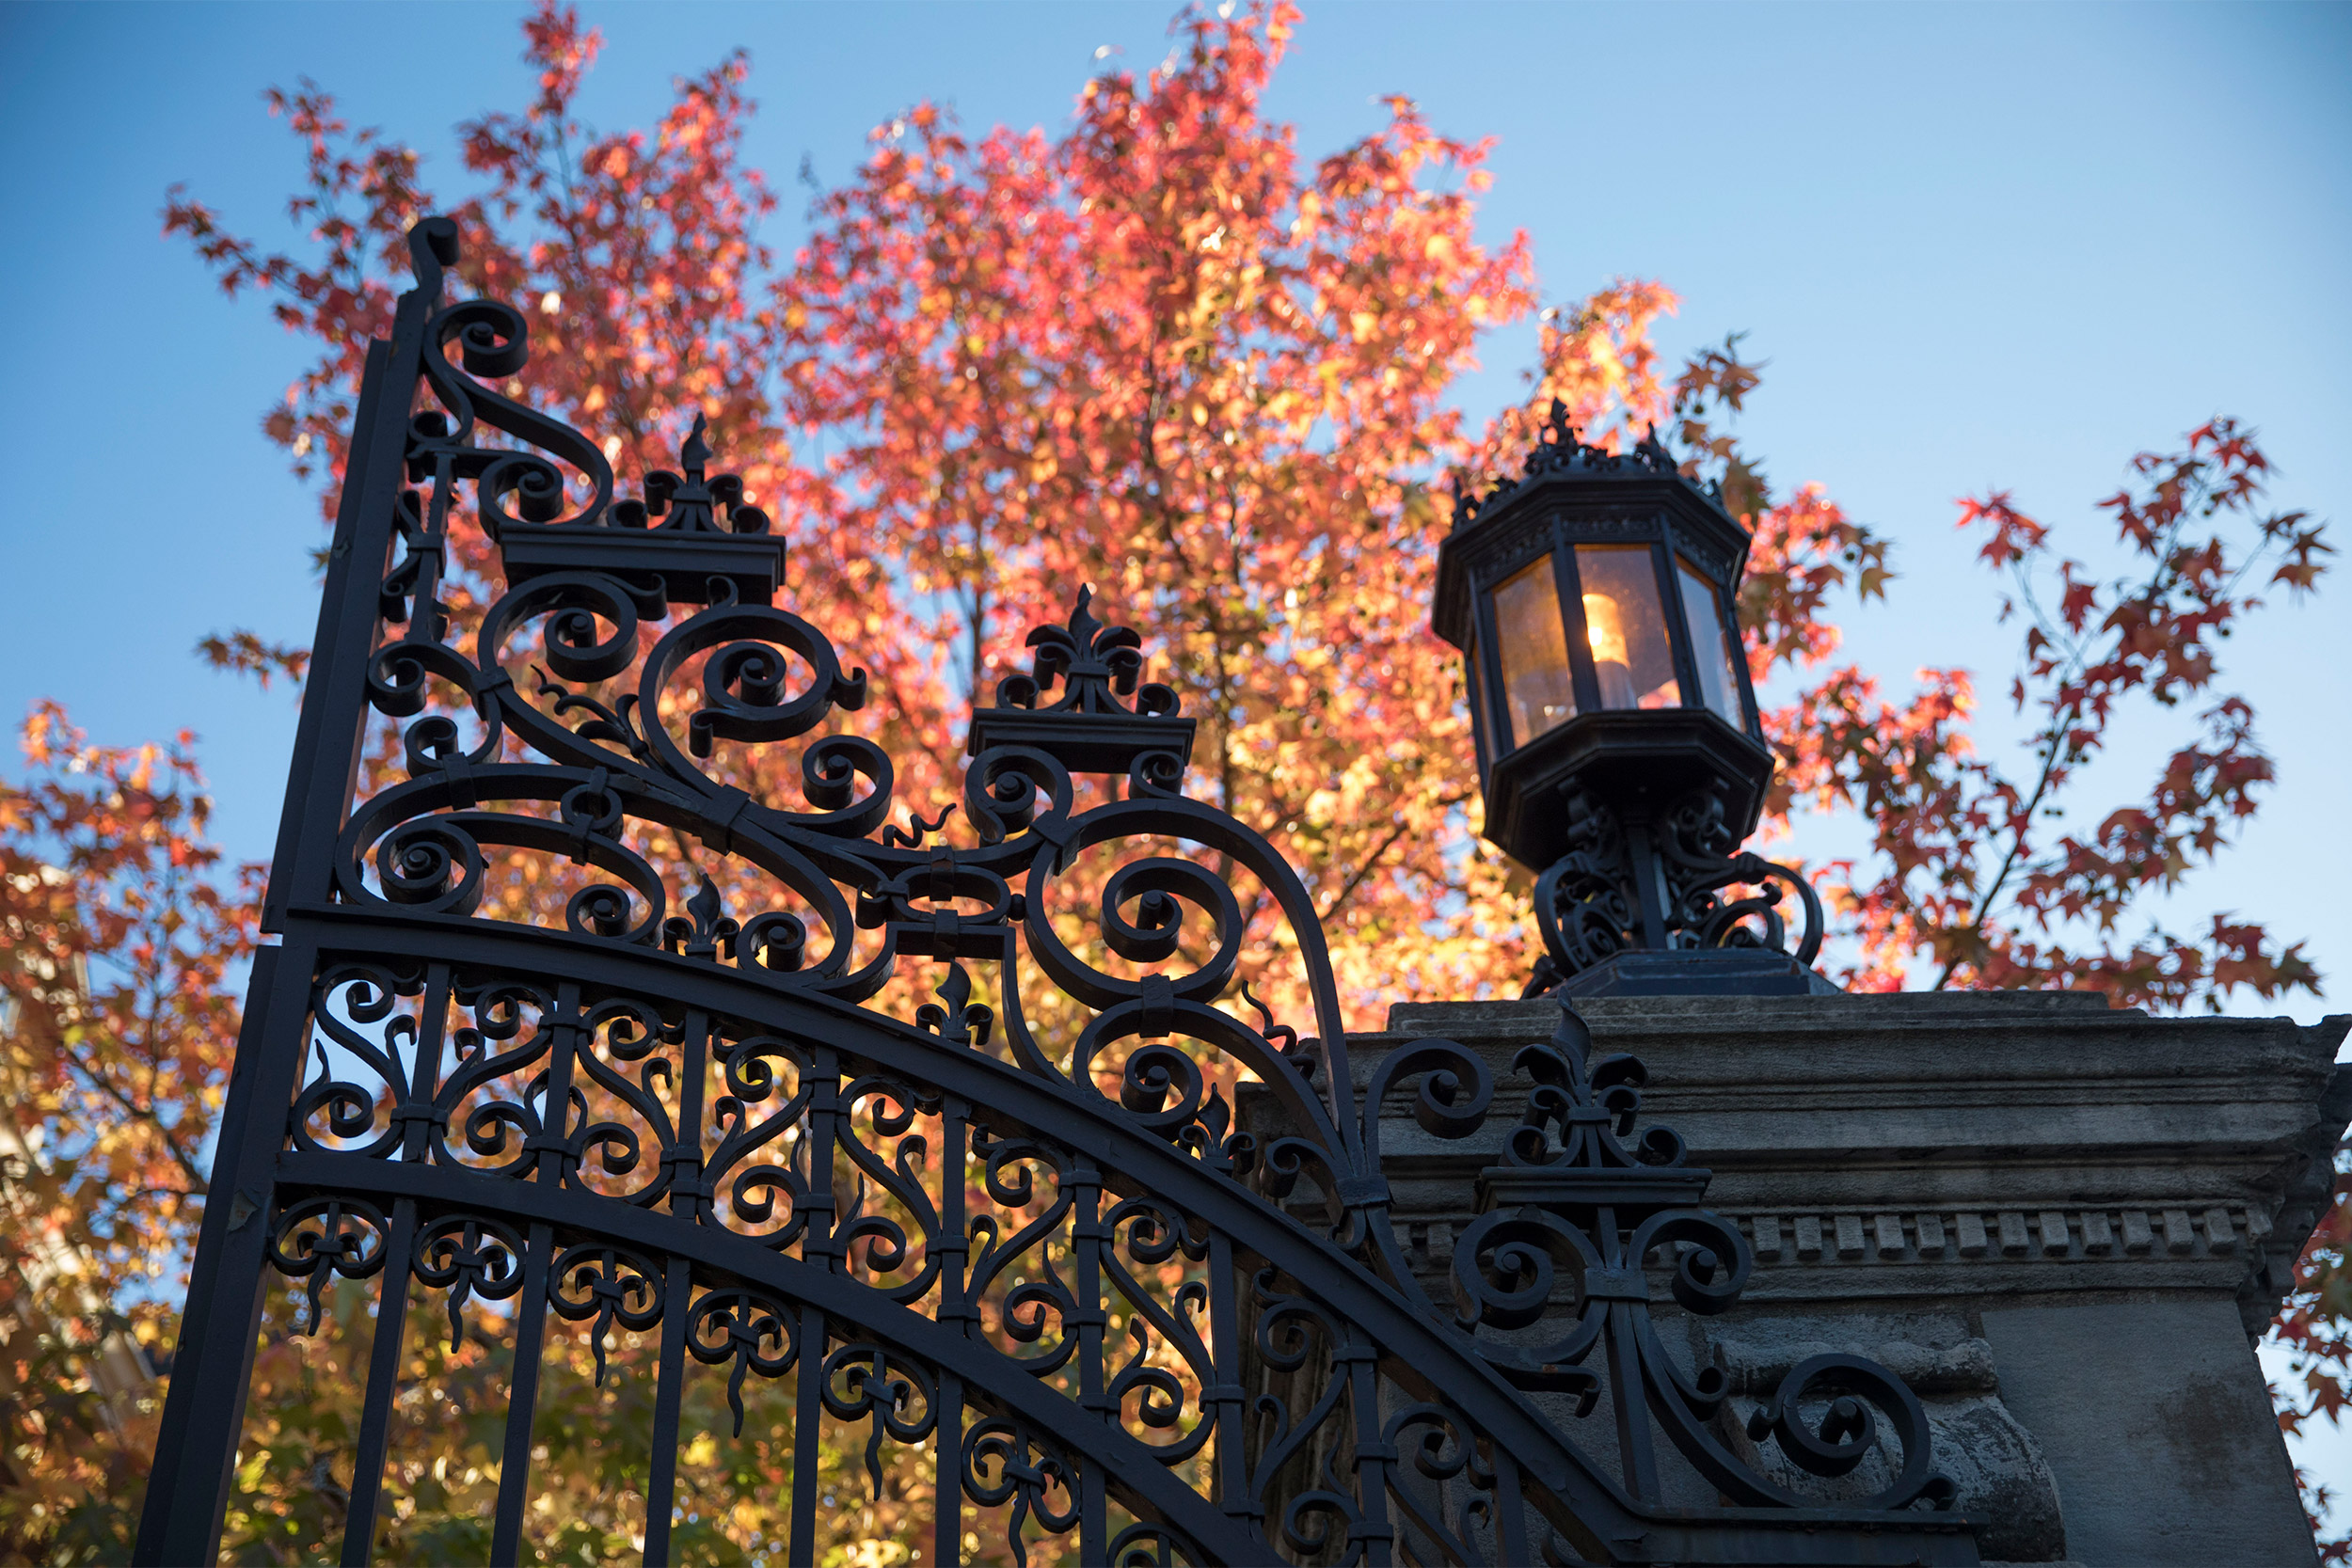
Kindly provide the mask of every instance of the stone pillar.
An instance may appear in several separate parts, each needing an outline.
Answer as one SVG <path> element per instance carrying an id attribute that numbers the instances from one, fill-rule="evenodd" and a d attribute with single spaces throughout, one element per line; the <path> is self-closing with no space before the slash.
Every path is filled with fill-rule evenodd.
<path id="1" fill-rule="evenodd" d="M 1794 1362 L 1825 1350 L 1870 1355 L 1910 1382 L 1931 1411 L 1940 1467 L 1957 1482 L 1988 1561 L 2073 1561 L 2097 1568 L 2312 1563 L 2314 1551 L 2251 1344 L 2274 1310 L 2331 1186 L 2332 1152 L 2352 1111 L 2352 1072 L 2333 1066 L 2351 1018 L 2305 1028 L 2284 1020 L 2156 1019 L 2078 993 L 1912 994 L 1883 996 L 1592 999 L 1579 1004 L 1598 1053 L 1631 1052 L 1648 1066 L 1640 1120 L 1682 1133 L 1692 1164 L 1713 1170 L 1705 1206 L 1737 1219 L 1757 1259 L 1740 1305 L 1720 1318 L 1683 1318 L 1661 1302 L 1661 1332 L 1687 1334 L 1693 1361 L 1722 1364 L 1738 1397 L 1765 1393 Z M 1496 1073 L 1497 1101 L 1479 1135 L 1451 1143 L 1422 1133 L 1399 1094 L 1383 1109 L 1382 1137 L 1397 1227 L 1435 1298 L 1448 1300 L 1452 1237 L 1474 1215 L 1479 1170 L 1495 1164 L 1528 1086 L 1511 1071 L 1517 1050 L 1551 1034 L 1557 1005 L 1540 1001 L 1398 1006 L 1387 1034 L 1350 1040 L 1359 1079 L 1396 1043 L 1440 1035 L 1482 1053 Z M 1748 1396 L 1727 1406 L 1726 1434 L 1743 1445 Z"/>

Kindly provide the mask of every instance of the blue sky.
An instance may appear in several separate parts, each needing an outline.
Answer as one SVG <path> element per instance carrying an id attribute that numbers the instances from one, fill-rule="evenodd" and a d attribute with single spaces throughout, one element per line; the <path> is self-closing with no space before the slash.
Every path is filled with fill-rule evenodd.
<path id="1" fill-rule="evenodd" d="M 1531 231 L 1547 300 L 1572 298 L 1619 274 L 1661 277 L 1685 298 L 1669 343 L 1687 348 L 1739 329 L 1771 371 L 1743 432 L 1782 486 L 1811 479 L 1899 543 L 1893 601 L 1851 624 L 1854 653 L 1898 684 L 1919 665 L 1971 665 L 1990 694 L 2007 686 L 2015 643 L 1991 625 L 1998 593 L 1952 526 L 1954 497 L 2003 485 L 2095 563 L 2107 542 L 2090 503 L 2117 486 L 2128 458 L 2224 411 L 2258 425 L 2281 470 L 2274 499 L 2325 515 L 2346 488 L 2351 355 L 2352 10 L 2341 8 L 1358 6 L 1312 7 L 1271 97 L 1311 157 L 1375 128 L 1386 93 L 1408 93 L 1449 133 L 1498 138 L 1486 232 Z M 351 118 L 417 143 L 430 185 L 462 189 L 449 130 L 460 118 L 528 96 L 513 6 L 41 6 L 0 8 L 0 124 L 16 154 L 0 176 L 19 233 L 0 265 L 14 372 L 0 383 L 0 414 L 23 455 L 11 543 L 26 592 L 0 628 L 0 714 L 55 693 L 103 740 L 132 741 L 193 724 L 221 799 L 220 832 L 234 855 L 266 853 L 291 729 L 291 702 L 203 670 L 188 654 L 199 635 L 234 626 L 301 642 L 311 632 L 313 507 L 256 425 L 305 356 L 251 298 L 231 304 L 157 223 L 165 187 L 182 180 L 242 230 L 279 243 L 299 151 L 259 95 L 307 75 L 341 96 Z M 794 170 L 843 179 L 873 125 L 925 96 L 952 103 L 969 126 L 1059 124 L 1104 47 L 1111 64 L 1143 70 L 1166 53 L 1168 7 L 1152 6 L 589 6 L 609 44 L 582 109 L 608 128 L 649 120 L 680 76 L 746 45 L 761 106 L 749 151 L 787 195 L 771 233 L 787 250 L 802 230 Z M 2351 863 L 2341 832 L 2352 626 L 2338 588 L 2234 641 L 2224 677 L 2254 696 L 2282 779 L 2237 850 L 2166 911 L 2182 926 L 2233 909 L 2306 940 L 2328 974 L 2352 968 L 2334 897 Z M 1533 325 L 1494 334 L 1460 401 L 1479 418 L 1512 395 Z M 2141 721 L 2118 726 L 2114 788 L 2135 787 L 2174 734 Z"/>
<path id="2" fill-rule="evenodd" d="M 1953 498 L 2002 486 L 2096 563 L 2109 544 L 2091 503 L 2122 482 L 2128 458 L 2224 411 L 2258 426 L 2280 470 L 2273 500 L 2338 518 L 2352 478 L 2352 6 L 1488 6 L 1313 4 L 1269 101 L 1311 157 L 1375 128 L 1385 94 L 1406 93 L 1448 134 L 1498 137 L 1485 232 L 1530 231 L 1547 302 L 1573 298 L 1621 274 L 1660 277 L 1684 296 L 1668 345 L 1685 350 L 1739 329 L 1771 371 L 1742 432 L 1780 486 L 1812 480 L 1898 543 L 1892 600 L 1851 626 L 1854 654 L 1898 685 L 1919 665 L 1970 665 L 1989 695 L 2007 686 L 2016 642 L 1993 624 L 1999 593 L 1953 528 Z M 6 538 L 18 595 L 0 626 L 0 716 L 55 694 L 103 741 L 129 742 L 192 726 L 221 799 L 218 830 L 233 856 L 266 854 L 292 732 L 292 700 L 203 670 L 190 652 L 199 635 L 232 626 L 302 642 L 312 630 L 315 508 L 257 424 L 306 356 L 251 300 L 226 302 L 185 248 L 158 235 L 165 187 L 182 180 L 240 230 L 280 244 L 300 151 L 259 95 L 307 75 L 342 97 L 350 118 L 418 144 L 428 186 L 460 191 L 450 127 L 530 94 L 512 5 L 15 5 L 0 8 L 0 192 L 16 223 L 0 265 L 8 359 L 0 415 L 19 461 Z M 803 156 L 827 183 L 853 168 L 870 127 L 923 97 L 952 103 L 969 127 L 1060 125 L 1098 57 L 1140 71 L 1166 54 L 1168 5 L 589 6 L 608 45 L 580 106 L 601 127 L 645 123 L 680 76 L 746 45 L 761 106 L 748 147 L 788 200 L 770 234 L 787 252 L 801 230 L 793 176 Z M 2232 909 L 2310 942 L 2331 999 L 2290 1009 L 2307 1022 L 2342 1006 L 2352 950 L 2342 910 L 2352 726 L 2352 584 L 2338 575 L 2315 603 L 2280 607 L 2230 644 L 2224 682 L 2254 698 L 2281 781 L 2224 865 L 2199 876 L 2167 913 L 2181 926 Z M 1533 325 L 1494 335 L 1460 401 L 1477 418 L 1512 396 Z M 2174 734 L 2139 720 L 2117 727 L 2114 788 L 2134 787 Z"/>

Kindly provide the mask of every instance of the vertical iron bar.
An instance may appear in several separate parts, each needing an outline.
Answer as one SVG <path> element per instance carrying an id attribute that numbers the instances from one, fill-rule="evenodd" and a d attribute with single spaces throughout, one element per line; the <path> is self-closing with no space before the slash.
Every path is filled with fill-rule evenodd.
<path id="1" fill-rule="evenodd" d="M 1642 946 L 1657 951 L 1668 950 L 1670 943 L 1669 911 L 1662 866 L 1654 835 L 1662 830 L 1652 816 L 1645 813 L 1626 817 L 1624 839 L 1637 895 L 1636 917 L 1639 923 Z"/>
<path id="2" fill-rule="evenodd" d="M 1246 1456 L 1246 1390 L 1240 1383 L 1242 1361 L 1236 1320 L 1240 1305 L 1230 1237 L 1220 1228 L 1211 1227 L 1209 1248 L 1210 1351 L 1214 1364 L 1213 1382 L 1202 1391 L 1216 1425 L 1212 1497 L 1227 1516 L 1255 1530 L 1263 1513 L 1249 1489 Z"/>
<path id="3" fill-rule="evenodd" d="M 1613 1302 L 1609 1305 L 1607 1328 L 1608 1360 L 1625 1483 L 1637 1501 L 1654 1504 L 1661 1497 L 1645 1394 L 1645 1376 L 1631 1319 L 1636 1309 L 1629 1304 Z"/>
<path id="4" fill-rule="evenodd" d="M 372 1558 L 389 1438 L 389 1426 L 404 1347 L 409 1278 L 419 1226 L 415 1200 L 403 1196 L 394 1203 L 379 1294 L 378 1311 L 372 1338 L 370 1371 L 355 1450 L 353 1478 L 341 1558 L 343 1568 L 358 1568 Z"/>
<path id="5" fill-rule="evenodd" d="M 939 1415 L 935 1433 L 934 1510 L 932 1560 L 946 1568 L 953 1568 L 961 1561 L 962 1459 L 964 1398 L 962 1379 L 952 1370 L 943 1367 L 938 1375 Z"/>
<path id="6" fill-rule="evenodd" d="M 1604 1330 L 1612 1398 L 1618 1429 L 1621 1469 L 1627 1488 L 1639 1502 L 1657 1502 L 1661 1494 L 1638 1341 L 1635 1304 L 1613 1300 L 1608 1306 Z M 1604 1263 L 1611 1268 L 1641 1270 L 1645 1259 L 1627 1255 L 1624 1234 L 1613 1207 L 1598 1207 L 1592 1230 L 1601 1241 Z"/>
<path id="7" fill-rule="evenodd" d="M 942 1106 L 940 1233 L 932 1243 L 941 1255 L 941 1291 L 937 1321 L 967 1339 L 975 1335 L 978 1316 L 969 1298 L 965 1162 L 970 1141 L 969 1105 L 954 1096 L 946 1096 Z M 937 1422 L 934 1433 L 934 1513 L 932 1562 L 940 1568 L 951 1568 L 961 1560 L 961 1543 L 963 1385 L 950 1364 L 939 1368 Z"/>
<path id="8" fill-rule="evenodd" d="M 1527 1537 L 1525 1509 L 1518 1463 L 1502 1443 L 1491 1443 L 1488 1449 L 1496 1475 L 1496 1561 L 1501 1564 L 1533 1563 L 1537 1560 L 1533 1555 Z"/>
<path id="9" fill-rule="evenodd" d="M 547 1072 L 534 1180 L 551 1189 L 565 1185 L 571 1171 L 572 1152 L 570 1148 L 571 1089 L 575 1056 L 585 1028 L 580 1008 L 580 988 L 576 981 L 560 983 L 552 1013 L 542 1020 L 542 1027 L 550 1028 L 553 1036 Z"/>
<path id="10" fill-rule="evenodd" d="M 532 1427 L 541 1365 L 548 1286 L 548 1266 L 553 1246 L 552 1227 L 542 1221 L 529 1227 L 523 1281 L 517 1305 L 515 1358 L 510 1382 L 510 1400 L 498 1492 L 491 1560 L 496 1565 L 520 1562 L 519 1549 L 524 1513 L 529 1499 Z"/>
<path id="11" fill-rule="evenodd" d="M 410 1116 L 404 1125 L 400 1160 L 412 1163 L 428 1161 L 435 1130 L 429 1115 L 438 1085 L 451 987 L 450 966 L 440 961 L 429 965 L 420 1018 L 416 1053 L 401 1108 L 426 1114 Z"/>
<path id="12" fill-rule="evenodd" d="M 651 1466 L 646 1494 L 644 1562 L 650 1568 L 668 1563 L 675 1497 L 687 1328 L 691 1308 L 691 1265 L 675 1254 L 666 1260 L 662 1337 L 657 1373 L 657 1388 L 651 1437 Z"/>
<path id="13" fill-rule="evenodd" d="M 1396 1455 L 1385 1443 L 1378 1393 L 1377 1349 L 1363 1341 L 1361 1332 L 1350 1323 L 1345 1329 L 1346 1342 L 1342 1351 L 1339 1375 L 1348 1378 L 1354 1427 L 1354 1463 L 1357 1471 L 1360 1522 L 1357 1528 L 1367 1568 L 1387 1568 L 1393 1559 L 1394 1528 L 1389 1520 L 1388 1467 Z"/>
<path id="14" fill-rule="evenodd" d="M 792 1493 L 788 1558 L 791 1568 L 811 1568 L 816 1560 L 815 1533 L 818 1503 L 818 1454 L 821 1439 L 823 1371 L 827 1336 L 821 1308 L 804 1305 L 799 1312 Z"/>
<path id="15" fill-rule="evenodd" d="M 824 1412 L 822 1395 L 828 1335 L 822 1308 L 808 1305 L 801 1309 L 797 1362 L 792 1515 L 789 1524 L 789 1560 L 794 1568 L 807 1568 L 815 1562 L 818 1474 L 817 1455 Z M 808 1114 L 807 1225 L 802 1239 L 803 1261 L 835 1272 L 840 1264 L 834 1222 L 834 1164 L 840 1070 L 836 1053 L 828 1047 L 816 1051 L 810 1069 L 815 1075 Z"/>
<path id="16" fill-rule="evenodd" d="M 1075 1155 L 1067 1180 L 1073 1192 L 1072 1247 L 1074 1287 L 1079 1309 L 1074 1321 L 1079 1338 L 1077 1357 L 1081 1409 L 1116 1430 L 1119 1408 L 1106 1392 L 1104 1367 L 1104 1344 L 1107 1323 L 1100 1262 L 1104 1233 L 1100 1225 L 1101 1175 L 1088 1156 Z M 1078 1465 L 1080 1490 L 1080 1562 L 1094 1563 L 1107 1560 L 1106 1492 L 1099 1456 L 1090 1453 L 1069 1456 Z"/>
<path id="17" fill-rule="evenodd" d="M 674 1515 L 687 1336 L 691 1309 L 691 1266 L 685 1259 L 674 1255 L 665 1260 L 663 1331 L 657 1379 L 644 1560 L 649 1567 L 668 1562 Z M 701 1132 L 709 1041 L 708 1016 L 698 1008 L 689 1008 L 682 1031 L 678 1117 L 665 1158 L 669 1182 L 666 1198 L 670 1213 L 682 1225 L 697 1224 L 701 1214 Z"/>
<path id="18" fill-rule="evenodd" d="M 347 1511 L 342 1561 L 348 1568 L 370 1560 L 389 1442 L 389 1426 L 404 1349 L 408 1290 L 419 1227 L 415 1201 L 403 1197 L 394 1204 L 376 1321 L 372 1339 L 369 1381 L 356 1449 L 351 1499 Z M 450 982 L 448 964 L 430 964 L 419 1019 L 417 1041 L 406 1084 L 394 1085 L 396 1107 L 404 1112 L 430 1104 L 437 1083 Z M 419 1162 L 428 1159 L 432 1126 L 425 1118 L 411 1115 L 402 1122 L 401 1161 Z"/>
<path id="19" fill-rule="evenodd" d="M 689 1008 L 682 1030 L 678 1121 L 673 1132 L 673 1146 L 664 1153 L 668 1164 L 667 1203 L 670 1213 L 689 1225 L 701 1223 L 706 1207 L 701 1194 L 706 1089 L 711 1056 L 711 1028 L 707 1014 L 699 1008 Z"/>
<path id="20" fill-rule="evenodd" d="M 516 1348 L 494 1531 L 493 1563 L 517 1562 L 523 1516 L 529 1499 L 532 1436 L 542 1358 L 554 1239 L 551 1227 L 542 1221 L 530 1227 L 522 1286 L 517 1307 Z M 574 981 L 561 983 L 553 1010 L 540 1024 L 553 1030 L 534 1180 L 550 1187 L 561 1186 L 565 1172 L 572 1059 L 580 1033 L 580 987 Z"/>

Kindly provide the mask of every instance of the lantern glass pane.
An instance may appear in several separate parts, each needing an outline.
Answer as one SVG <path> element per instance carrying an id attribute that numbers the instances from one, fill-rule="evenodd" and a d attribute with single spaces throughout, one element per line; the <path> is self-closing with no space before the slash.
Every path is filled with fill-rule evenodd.
<path id="1" fill-rule="evenodd" d="M 1681 705 L 1680 688 L 1674 672 L 1674 657 L 1649 546 L 1577 546 L 1576 553 L 1587 633 L 1599 687 L 1601 705 L 1606 709 L 1675 707 Z"/>
<path id="2" fill-rule="evenodd" d="M 1546 556 L 1514 575 L 1493 592 L 1497 641 L 1512 733 L 1505 750 L 1527 743 L 1576 715 L 1572 680 L 1552 560 Z"/>
<path id="3" fill-rule="evenodd" d="M 1677 558 L 1682 599 L 1704 705 L 1736 727 L 1742 724 L 1730 637 L 1720 609 L 1714 583 L 1686 561 Z"/>

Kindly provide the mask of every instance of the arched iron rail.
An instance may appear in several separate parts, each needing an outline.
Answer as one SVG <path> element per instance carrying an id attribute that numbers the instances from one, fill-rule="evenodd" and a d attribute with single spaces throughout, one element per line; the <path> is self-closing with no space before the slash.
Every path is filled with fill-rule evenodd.
<path id="1" fill-rule="evenodd" d="M 139 1542 L 141 1562 L 213 1560 L 268 1277 L 292 1280 L 314 1323 L 330 1291 L 375 1291 L 377 1313 L 353 1453 L 342 1560 L 373 1554 L 411 1290 L 437 1292 L 453 1332 L 494 1302 L 515 1342 L 492 1557 L 521 1555 L 545 1339 L 582 1323 L 601 1379 L 614 1332 L 656 1342 L 644 1558 L 669 1560 L 685 1380 L 708 1368 L 741 1425 L 748 1379 L 791 1379 L 795 1450 L 787 1560 L 815 1560 L 820 1428 L 862 1428 L 876 1488 L 884 1447 L 933 1455 L 931 1561 L 955 1561 L 977 1509 L 1096 1562 L 1974 1562 L 1915 1397 L 1867 1361 L 1817 1356 L 1748 1419 L 1743 1436 L 1825 1478 L 1877 1461 L 1878 1491 L 1808 1499 L 1747 1464 L 1719 1373 L 1677 1360 L 1650 1322 L 1654 1289 L 1697 1315 L 1730 1306 L 1752 1263 L 1738 1228 L 1698 1206 L 1708 1178 L 1661 1128 L 1636 1137 L 1640 1064 L 1593 1054 L 1574 1010 L 1514 1068 L 1534 1085 L 1439 1305 L 1417 1278 L 1389 1223 L 1379 1111 L 1395 1095 L 1436 1137 L 1476 1132 L 1496 1090 L 1482 1060 L 1444 1039 L 1394 1050 L 1357 1093 L 1330 967 L 1306 889 L 1262 836 L 1181 792 L 1193 725 L 1143 673 L 1138 640 L 1079 605 L 974 719 L 961 844 L 937 820 L 891 825 L 891 759 L 825 721 L 866 697 L 821 629 L 777 605 L 784 545 L 693 429 L 680 464 L 626 500 L 593 442 L 492 388 L 525 363 L 525 318 L 495 301 L 441 302 L 456 230 L 434 218 L 410 236 L 419 281 L 369 356 L 285 814 L 251 990 Z M 1288 923 L 1314 1011 L 1314 1038 L 1224 1007 L 1248 923 L 1232 877 Z M 465 636 L 440 598 L 469 489 L 506 585 Z M 712 759 L 720 748 L 800 742 L 800 808 L 747 794 Z M 649 829 L 701 845 L 748 907 L 733 913 L 713 879 L 678 898 L 641 847 Z M 355 799 L 361 747 L 377 715 L 398 722 L 402 780 Z M 518 854 L 571 879 L 560 909 L 528 910 L 495 868 Z M 1660 1438 L 1719 1506 L 1670 1502 Z M 1225 1089 L 1236 1070 L 1256 1085 L 1246 1127 Z"/>

